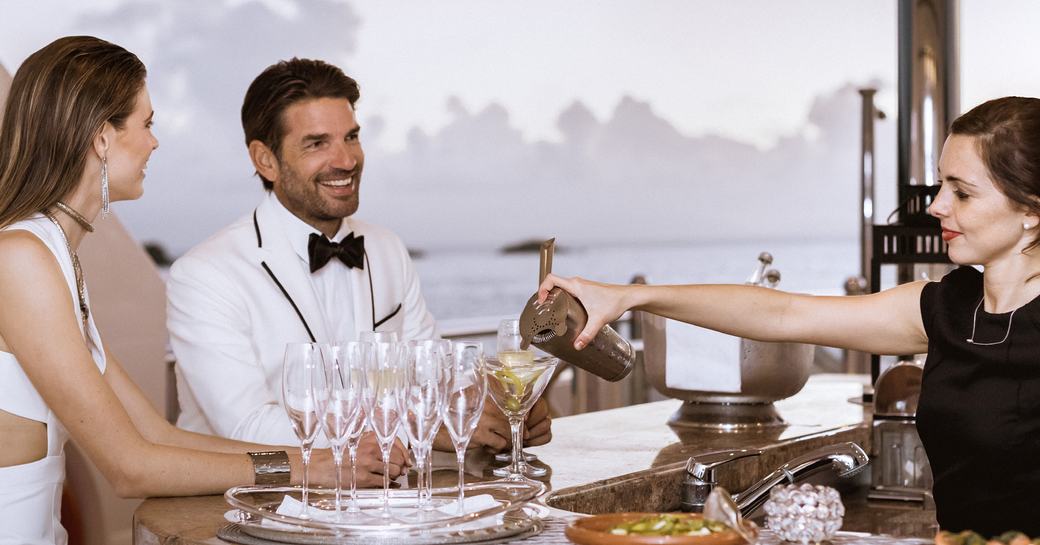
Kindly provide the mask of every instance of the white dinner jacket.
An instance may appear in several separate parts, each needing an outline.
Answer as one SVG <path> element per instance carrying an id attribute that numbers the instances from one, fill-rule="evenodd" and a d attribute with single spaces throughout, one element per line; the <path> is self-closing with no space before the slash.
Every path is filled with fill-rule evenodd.
<path id="1" fill-rule="evenodd" d="M 178 397 L 182 411 L 177 424 L 184 429 L 266 444 L 292 445 L 298 443 L 281 403 L 281 369 L 286 342 L 323 342 L 349 340 L 331 337 L 309 277 L 310 272 L 288 242 L 271 198 L 267 198 L 250 214 L 227 227 L 179 258 L 171 268 L 168 286 L 168 326 L 176 362 Z M 435 323 L 420 292 L 419 280 L 403 242 L 388 229 L 347 217 L 348 226 L 357 236 L 365 236 L 365 270 L 342 267 L 344 280 L 352 283 L 353 306 L 342 311 L 354 313 L 355 339 L 361 331 L 397 331 L 403 340 L 437 336 Z"/>

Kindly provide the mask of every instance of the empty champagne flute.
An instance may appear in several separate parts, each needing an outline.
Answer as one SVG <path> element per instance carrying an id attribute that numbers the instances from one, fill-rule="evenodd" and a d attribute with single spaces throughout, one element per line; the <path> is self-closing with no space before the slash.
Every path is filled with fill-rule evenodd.
<path id="1" fill-rule="evenodd" d="M 382 455 L 384 465 L 383 482 L 383 506 L 381 517 L 391 518 L 389 503 L 389 458 L 394 439 L 400 426 L 400 397 L 403 378 L 402 367 L 399 360 L 400 344 L 388 342 L 363 343 L 363 349 L 369 353 L 363 359 L 365 363 L 365 382 L 363 392 L 363 405 L 369 423 L 376 435 Z"/>
<path id="2" fill-rule="evenodd" d="M 443 423 L 444 408 L 447 402 L 449 381 L 451 375 L 450 370 L 452 363 L 452 356 L 453 350 L 452 341 L 444 339 L 436 340 L 441 366 L 441 371 L 438 378 L 437 410 L 440 416 L 437 420 L 431 433 L 435 437 Z M 433 482 L 432 443 L 431 439 L 431 448 L 426 449 L 426 481 L 427 485 L 422 507 L 426 510 L 433 510 L 432 497 Z"/>
<path id="3" fill-rule="evenodd" d="M 307 512 L 309 488 L 309 465 L 312 447 L 320 427 L 320 415 L 315 390 L 324 390 L 324 365 L 321 345 L 314 343 L 287 343 L 283 361 L 282 394 L 284 406 L 292 423 L 294 431 L 300 442 L 303 467 L 302 498 L 302 511 L 299 518 L 310 518 Z"/>
<path id="4" fill-rule="evenodd" d="M 325 371 L 325 382 L 324 395 L 318 396 L 319 408 L 323 416 L 322 425 L 331 447 L 336 471 L 335 496 L 335 507 L 337 520 L 342 520 L 342 466 L 344 449 L 352 432 L 361 418 L 361 377 L 359 372 L 351 367 L 349 356 L 350 351 L 347 344 L 332 344 L 325 346 L 326 352 L 324 357 Z M 352 489 L 352 499 L 356 498 L 356 490 Z"/>
<path id="5" fill-rule="evenodd" d="M 439 401 L 441 388 L 440 377 L 445 372 L 439 340 L 411 341 L 402 348 L 402 356 L 404 377 L 402 394 L 400 398 L 402 419 L 416 462 L 417 488 L 417 510 L 424 506 L 424 498 L 431 484 L 426 480 L 427 453 L 430 448 L 441 418 Z"/>
<path id="6" fill-rule="evenodd" d="M 455 447 L 458 466 L 458 511 L 460 515 L 464 512 L 465 484 L 464 470 L 465 452 L 482 414 L 487 388 L 487 382 L 484 369 L 484 357 L 482 343 L 461 341 L 452 344 L 452 358 L 449 368 L 447 395 L 443 411 L 443 420 Z"/>
<path id="7" fill-rule="evenodd" d="M 341 345 L 341 355 L 347 363 L 352 379 L 360 390 L 362 396 L 359 400 L 358 417 L 346 431 L 346 445 L 351 469 L 350 492 L 350 503 L 347 510 L 347 514 L 356 515 L 361 512 L 357 499 L 357 452 L 359 444 L 367 423 L 367 415 L 364 408 L 363 398 L 366 367 L 364 358 L 371 352 L 365 349 L 367 343 L 357 342 L 348 342 Z"/>

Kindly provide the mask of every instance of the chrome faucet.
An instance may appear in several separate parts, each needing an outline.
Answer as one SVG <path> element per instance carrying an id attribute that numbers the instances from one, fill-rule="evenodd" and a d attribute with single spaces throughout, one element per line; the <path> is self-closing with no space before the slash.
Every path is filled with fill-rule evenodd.
<path id="1" fill-rule="evenodd" d="M 795 458 L 775 469 L 746 490 L 735 495 L 734 499 L 743 517 L 747 516 L 765 502 L 772 487 L 786 482 L 792 484 L 799 480 L 831 466 L 843 478 L 852 477 L 864 469 L 870 461 L 867 455 L 856 443 L 846 442 L 820 448 Z M 687 475 L 683 483 L 681 505 L 682 510 L 700 512 L 708 495 L 718 484 L 715 478 L 715 470 L 720 466 L 741 458 L 760 455 L 762 450 L 740 449 L 714 452 L 689 459 L 686 467 Z"/>
<path id="2" fill-rule="evenodd" d="M 683 511 L 702 512 L 707 498 L 710 493 L 718 484 L 715 477 L 715 468 L 741 458 L 760 455 L 763 451 L 750 449 L 740 449 L 738 450 L 716 451 L 690 458 L 687 462 L 686 469 L 687 475 L 683 483 L 682 490 L 681 507 Z"/>

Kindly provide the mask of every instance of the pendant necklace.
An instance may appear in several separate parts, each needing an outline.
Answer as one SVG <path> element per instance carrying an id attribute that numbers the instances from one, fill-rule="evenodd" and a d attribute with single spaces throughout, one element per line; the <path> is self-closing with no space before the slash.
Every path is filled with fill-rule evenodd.
<path id="1" fill-rule="evenodd" d="M 86 292 L 85 283 L 77 253 L 72 248 L 66 233 L 64 229 L 58 221 L 50 214 L 45 214 L 46 217 L 58 227 L 70 256 L 72 262 L 76 283 L 79 307 L 85 335 L 89 331 L 88 327 L 89 311 L 86 301 Z"/>
<path id="2" fill-rule="evenodd" d="M 1004 337 L 1000 341 L 994 342 L 978 342 L 974 340 L 976 328 L 977 314 L 984 300 L 984 294 L 975 309 L 973 316 L 972 332 L 970 337 L 966 339 L 967 343 L 977 346 L 992 346 L 1004 343 L 1009 337 L 1013 319 L 1015 313 L 1018 309 L 1014 309 L 1009 316 L 1008 327 Z"/>

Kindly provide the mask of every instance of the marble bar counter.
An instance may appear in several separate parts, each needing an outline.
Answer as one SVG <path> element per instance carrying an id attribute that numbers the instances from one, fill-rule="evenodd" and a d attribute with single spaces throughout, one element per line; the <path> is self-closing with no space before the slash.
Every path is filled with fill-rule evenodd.
<path id="1" fill-rule="evenodd" d="M 669 427 L 668 420 L 682 402 L 670 400 L 555 419 L 551 443 L 527 450 L 539 456 L 539 464 L 550 470 L 546 480 L 552 491 L 542 500 L 554 509 L 579 513 L 595 513 L 634 510 L 668 511 L 678 509 L 684 465 L 689 457 L 717 450 L 741 448 L 763 449 L 763 455 L 739 460 L 716 473 L 721 485 L 732 491 L 742 490 L 763 475 L 793 457 L 827 444 L 852 441 L 870 450 L 870 414 L 861 404 L 848 402 L 861 396 L 863 380 L 851 375 L 814 376 L 798 395 L 775 404 L 786 425 L 763 429 L 729 432 L 706 429 Z M 229 508 L 221 495 L 183 498 L 152 498 L 142 503 L 134 516 L 134 537 L 137 544 L 214 544 L 225 543 L 214 536 L 225 523 L 224 514 Z M 465 468 L 471 480 L 492 480 L 491 470 L 500 465 L 483 451 L 471 451 Z M 454 454 L 435 457 L 435 486 L 449 486 L 454 483 Z"/>
<path id="2" fill-rule="evenodd" d="M 762 449 L 763 455 L 737 460 L 718 470 L 716 476 L 722 486 L 733 492 L 743 490 L 763 475 L 794 457 L 825 445 L 848 441 L 857 443 L 870 452 L 869 415 L 862 404 L 848 402 L 862 396 L 862 381 L 858 376 L 838 375 L 813 376 L 799 394 L 776 403 L 776 408 L 787 425 L 731 432 L 700 428 L 683 428 L 668 426 L 668 419 L 681 405 L 680 401 L 664 401 L 558 419 L 553 424 L 553 440 L 549 445 L 531 449 L 552 471 L 551 483 L 554 491 L 547 502 L 553 507 L 583 513 L 678 510 L 680 484 L 685 472 L 685 463 L 691 456 L 726 449 Z"/>

